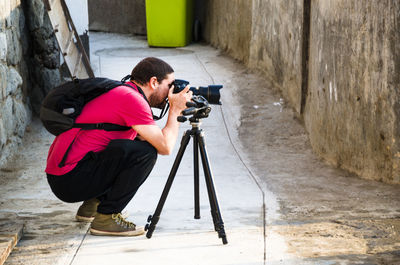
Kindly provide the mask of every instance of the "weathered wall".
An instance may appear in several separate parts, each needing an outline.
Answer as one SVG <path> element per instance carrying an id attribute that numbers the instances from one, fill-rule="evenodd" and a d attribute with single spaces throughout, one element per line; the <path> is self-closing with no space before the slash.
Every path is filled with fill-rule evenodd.
<path id="1" fill-rule="evenodd" d="M 0 166 L 15 153 L 27 126 L 31 119 L 31 107 L 37 111 L 41 101 L 52 85 L 59 81 L 59 54 L 58 49 L 52 38 L 52 30 L 47 26 L 44 8 L 41 0 L 1 0 L 0 5 Z"/>
<path id="2" fill-rule="evenodd" d="M 303 1 L 279 0 L 208 0 L 206 13 L 204 38 L 214 46 L 223 49 L 235 58 L 242 61 L 252 68 L 260 69 L 275 88 L 286 88 L 281 90 L 285 97 L 299 113 L 301 106 L 301 87 L 302 77 L 301 73 L 302 49 Z"/>
<path id="3" fill-rule="evenodd" d="M 252 1 L 246 0 L 208 0 L 203 3 L 207 6 L 206 11 L 206 23 L 204 26 L 204 38 L 214 46 L 219 48 L 227 52 L 232 56 L 237 59 L 247 63 L 249 59 L 250 49 L 249 51 L 252 29 L 251 30 L 252 20 Z"/>
<path id="4" fill-rule="evenodd" d="M 316 0 L 255 0 L 249 1 L 231 0 L 207 0 L 205 39 L 213 45 L 227 51 L 233 57 L 242 61 L 250 67 L 262 70 L 275 89 L 280 90 L 287 101 L 303 117 L 314 151 L 331 163 L 355 173 L 365 178 L 380 180 L 391 183 L 400 183 L 400 131 L 398 127 L 400 116 L 399 100 L 400 72 L 400 4 L 399 0 L 370 1 L 348 0 L 334 0 L 330 1 Z"/>
<path id="5" fill-rule="evenodd" d="M 309 85 L 304 118 L 313 148 L 321 156 L 340 167 L 347 169 L 367 178 L 382 180 L 389 182 L 400 183 L 400 154 L 399 150 L 400 132 L 399 128 L 400 116 L 399 102 L 400 84 L 400 2 L 396 0 L 372 1 L 344 0 L 328 1 L 312 1 L 311 12 L 311 27 L 309 75 Z"/>
<path id="6" fill-rule="evenodd" d="M 297 111 L 300 112 L 301 102 L 301 86 L 302 78 L 301 74 L 302 52 L 302 45 L 303 5 L 303 1 L 283 0 L 253 0 L 252 23 L 252 32 L 251 37 L 249 67 L 261 69 L 270 82 L 276 87 L 280 88 L 284 96 Z"/>
<path id="7" fill-rule="evenodd" d="M 146 35 L 146 23 L 145 4 L 145 0 L 121 0 L 117 1 L 101 0 L 88 0 L 89 12 L 89 29 L 95 31 L 100 31 L 130 34 Z"/>

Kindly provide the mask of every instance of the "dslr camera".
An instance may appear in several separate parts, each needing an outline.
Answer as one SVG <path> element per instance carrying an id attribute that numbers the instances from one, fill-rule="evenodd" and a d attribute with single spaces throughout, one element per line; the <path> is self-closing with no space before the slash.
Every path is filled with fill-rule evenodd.
<path id="1" fill-rule="evenodd" d="M 190 91 L 192 91 L 194 96 L 201 96 L 203 97 L 211 104 L 217 105 L 221 105 L 220 98 L 220 92 L 219 90 L 224 86 L 220 85 L 210 85 L 206 87 L 190 87 Z M 176 79 L 173 84 L 174 85 L 174 89 L 173 93 L 178 93 L 182 91 L 189 83 L 188 81 L 180 79 Z"/>

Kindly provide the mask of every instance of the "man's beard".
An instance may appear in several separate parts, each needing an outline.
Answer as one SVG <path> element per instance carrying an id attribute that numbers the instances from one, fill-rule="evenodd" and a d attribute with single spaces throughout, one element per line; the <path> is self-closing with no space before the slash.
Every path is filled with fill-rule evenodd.
<path id="1" fill-rule="evenodd" d="M 163 109 L 163 108 L 166 104 L 166 99 L 161 99 L 156 96 L 158 95 L 154 95 L 154 94 L 150 96 L 149 99 L 150 106 L 155 108 L 162 109 Z"/>

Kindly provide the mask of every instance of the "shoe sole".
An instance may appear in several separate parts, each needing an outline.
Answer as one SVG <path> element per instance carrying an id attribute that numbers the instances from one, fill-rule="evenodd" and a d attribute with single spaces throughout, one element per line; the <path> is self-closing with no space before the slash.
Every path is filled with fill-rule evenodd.
<path id="1" fill-rule="evenodd" d="M 92 217 L 87 217 L 76 215 L 75 217 L 78 222 L 85 222 L 89 223 L 93 221 L 94 220 L 94 216 Z"/>
<path id="2" fill-rule="evenodd" d="M 92 228 L 90 228 L 90 232 L 92 235 L 103 236 L 137 236 L 141 235 L 145 233 L 144 228 L 140 227 L 138 227 L 140 228 L 134 231 L 117 232 L 107 231 L 103 231 Z"/>

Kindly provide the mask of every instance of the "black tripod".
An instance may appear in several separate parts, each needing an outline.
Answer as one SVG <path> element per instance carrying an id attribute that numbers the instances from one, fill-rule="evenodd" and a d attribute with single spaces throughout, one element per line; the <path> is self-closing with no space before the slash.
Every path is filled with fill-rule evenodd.
<path id="1" fill-rule="evenodd" d="M 222 218 L 219 208 L 217 197 L 213 182 L 211 169 L 209 163 L 204 138 L 204 134 L 200 126 L 200 119 L 208 116 L 211 109 L 207 103 L 207 108 L 190 108 L 183 112 L 184 115 L 189 115 L 194 114 L 189 120 L 192 126 L 192 128 L 186 131 L 182 138 L 180 148 L 176 157 L 168 178 L 160 199 L 153 215 L 148 216 L 148 223 L 145 228 L 147 238 L 151 238 L 157 224 L 160 218 L 160 215 L 179 166 L 191 136 L 193 136 L 194 164 L 194 187 L 195 219 L 200 219 L 199 194 L 199 164 L 198 151 L 200 150 L 201 157 L 208 194 L 214 228 L 218 235 L 222 240 L 223 244 L 228 244 L 224 228 L 224 224 Z M 177 119 L 181 122 L 187 121 L 186 117 L 181 116 Z"/>

